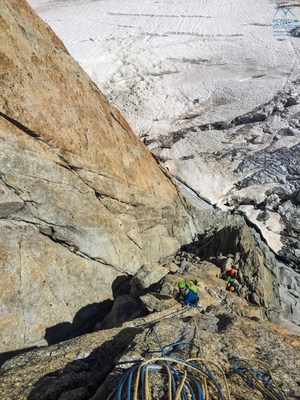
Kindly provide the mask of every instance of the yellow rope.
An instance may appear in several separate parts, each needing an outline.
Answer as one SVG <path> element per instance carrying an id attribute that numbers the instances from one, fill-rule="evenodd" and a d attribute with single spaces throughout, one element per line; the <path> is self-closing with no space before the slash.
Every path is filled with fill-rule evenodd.
<path id="1" fill-rule="evenodd" d="M 159 361 L 166 361 L 166 357 L 159 357 L 157 358 L 153 358 L 148 360 L 141 363 L 137 371 L 134 388 L 134 396 L 133 400 L 138 400 L 138 391 L 141 372 L 141 369 L 149 363 L 153 363 Z M 177 364 L 182 365 L 186 368 L 186 367 L 194 371 L 198 374 L 203 378 L 207 378 L 205 374 L 201 371 L 200 371 L 195 367 L 191 365 L 187 365 L 185 361 L 177 360 L 179 359 L 168 358 L 168 362 Z M 197 358 L 188 360 L 187 361 L 195 360 L 197 360 L 204 361 L 202 360 L 204 359 Z M 171 384 L 169 380 L 169 394 L 171 390 Z M 230 400 L 230 396 L 228 391 L 228 400 Z M 225 379 L 226 379 L 224 374 L 223 372 L 224 378 Z M 225 388 L 228 388 L 227 384 Z M 219 368 L 216 364 L 215 365 Z M 148 380 L 148 375 L 147 378 Z"/>
<path id="2" fill-rule="evenodd" d="M 196 368 L 196 366 L 191 365 L 187 365 L 187 362 L 201 362 L 212 365 L 218 370 L 221 375 L 221 378 L 225 386 L 227 400 L 231 400 L 231 397 L 228 383 L 224 372 L 218 364 L 201 357 L 190 358 L 185 361 L 169 357 L 159 357 L 155 358 L 149 359 L 140 364 L 137 370 L 134 385 L 134 395 L 133 400 L 138 400 L 138 395 L 140 383 L 141 371 L 145 366 L 145 400 L 151 400 L 151 397 L 149 381 L 151 382 L 149 376 L 151 369 L 158 370 L 165 369 L 168 376 L 168 400 L 172 400 L 172 372 L 168 365 L 168 364 L 173 363 L 183 366 L 184 372 L 179 386 L 177 389 L 174 400 L 179 400 L 181 396 L 183 388 L 189 378 L 187 375 L 187 368 L 193 371 L 200 376 L 201 380 L 200 382 L 205 399 L 209 399 L 208 382 L 207 383 L 208 378 L 206 374 Z M 259 365 L 262 365 L 263 367 L 269 374 L 274 386 L 278 391 L 284 400 L 286 400 L 286 398 L 273 380 L 272 374 L 268 365 L 256 359 L 241 359 L 250 362 L 254 362 Z M 256 375 L 250 368 L 247 372 L 255 382 L 258 388 L 262 388 L 272 399 L 277 400 L 273 393 L 268 390 L 262 383 Z M 198 347 L 201 354 L 203 356 L 198 328 L 196 325 L 195 330 L 195 337 L 198 343 Z M 117 390 L 117 387 L 109 396 L 107 400 L 113 400 Z M 163 362 L 162 365 L 149 365 L 159 361 Z M 172 314 L 169 314 L 161 319 L 164 319 Z M 219 390 L 217 388 L 209 388 L 212 390 Z"/>
<path id="3" fill-rule="evenodd" d="M 114 397 L 113 397 L 117 391 L 118 389 L 118 387 L 116 387 L 110 394 L 108 398 L 106 399 L 109 400 L 113 400 Z"/>
<path id="4" fill-rule="evenodd" d="M 149 379 L 149 374 L 148 367 L 150 366 L 146 367 L 145 374 L 145 393 L 146 391 L 145 396 L 146 400 L 150 400 L 150 396 Z"/>
<path id="5" fill-rule="evenodd" d="M 221 373 L 223 380 L 225 384 L 227 395 L 229 400 L 231 399 L 230 394 L 228 383 L 224 372 L 220 366 L 214 362 L 212 361 L 207 360 L 203 358 L 191 358 L 186 360 L 189 362 L 192 361 L 200 361 L 205 362 L 205 363 L 214 365 Z"/>
<path id="6" fill-rule="evenodd" d="M 181 395 L 182 390 L 184 386 L 186 378 L 187 378 L 187 372 L 185 369 L 184 374 L 182 378 L 181 383 L 177 390 L 175 397 L 175 400 L 179 400 Z M 170 388 L 169 389 L 170 391 Z"/>
<path id="7" fill-rule="evenodd" d="M 204 354 L 203 353 L 199 332 L 198 326 L 197 325 L 195 326 L 196 334 L 197 344 L 199 348 L 200 356 L 202 356 L 202 358 Z M 204 394 L 205 398 L 208 398 L 208 393 L 207 380 L 205 376 L 203 379 L 202 392 L 203 390 Z"/>
<path id="8" fill-rule="evenodd" d="M 169 400 L 172 400 L 172 389 L 170 391 L 170 388 L 172 388 L 172 379 L 172 375 L 169 368 L 168 368 L 166 363 L 163 364 L 163 365 L 166 369 L 168 375 L 168 379 L 169 395 Z"/>
<path id="9" fill-rule="evenodd" d="M 187 379 L 187 368 L 196 372 L 202 379 L 204 388 L 203 392 L 207 400 L 209 395 L 207 384 L 207 376 L 192 365 L 187 365 L 186 362 L 204 362 L 212 365 L 220 372 L 226 388 L 226 395 L 228 400 L 232 400 L 231 399 L 228 383 L 224 372 L 220 366 L 214 362 L 201 358 L 190 358 L 185 361 L 172 358 L 160 357 L 147 360 L 140 364 L 136 376 L 134 387 L 134 395 L 133 400 L 138 400 L 138 393 L 141 373 L 141 369 L 145 366 L 145 400 L 151 400 L 149 382 L 149 370 L 153 368 L 157 370 L 166 369 L 168 376 L 168 399 L 172 400 L 172 376 L 170 368 L 168 366 L 169 363 L 173 363 L 184 366 L 184 374 L 181 380 L 180 386 L 178 388 L 174 400 L 179 400 L 184 386 Z M 269 374 L 273 384 L 280 394 L 282 398 L 286 400 L 286 398 L 274 381 L 271 371 L 268 365 L 256 359 L 249 359 L 245 358 L 244 360 L 250 363 L 255 363 L 258 365 L 263 367 Z M 271 391 L 266 388 L 256 375 L 256 374 L 250 370 L 246 371 L 250 374 L 258 388 L 260 388 L 268 394 L 272 399 L 277 400 L 277 398 Z M 118 388 L 115 388 L 106 400 L 113 400 Z M 147 365 L 158 361 L 162 361 L 163 365 Z"/>
<path id="10" fill-rule="evenodd" d="M 274 380 L 270 369 L 268 365 L 265 363 L 259 360 L 255 359 L 250 359 L 245 358 L 241 359 L 244 360 L 250 363 L 255 363 L 260 366 L 261 365 L 269 374 L 274 386 L 280 394 L 282 397 L 282 398 L 286 400 L 286 398 L 285 396 L 279 388 Z M 248 370 L 249 374 L 251 374 L 252 378 L 257 382 L 259 387 L 261 387 L 262 390 L 266 392 L 275 400 L 277 400 L 277 399 L 272 392 L 269 391 L 262 383 L 258 378 L 255 373 L 250 370 L 249 371 Z"/>

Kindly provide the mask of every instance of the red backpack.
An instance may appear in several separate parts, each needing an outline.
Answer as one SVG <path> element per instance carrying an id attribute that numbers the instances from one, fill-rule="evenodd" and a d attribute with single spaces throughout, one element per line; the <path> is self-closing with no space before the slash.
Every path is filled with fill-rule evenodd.
<path id="1" fill-rule="evenodd" d="M 233 278 L 236 276 L 237 272 L 234 268 L 231 268 L 231 270 L 227 271 L 227 276 L 229 276 Z"/>

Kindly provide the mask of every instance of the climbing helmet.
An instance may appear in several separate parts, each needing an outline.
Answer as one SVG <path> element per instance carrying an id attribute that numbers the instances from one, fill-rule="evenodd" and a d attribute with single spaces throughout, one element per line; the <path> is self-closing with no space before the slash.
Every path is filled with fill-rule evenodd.
<path id="1" fill-rule="evenodd" d="M 178 288 L 181 289 L 186 287 L 185 281 L 180 281 L 178 284 Z"/>

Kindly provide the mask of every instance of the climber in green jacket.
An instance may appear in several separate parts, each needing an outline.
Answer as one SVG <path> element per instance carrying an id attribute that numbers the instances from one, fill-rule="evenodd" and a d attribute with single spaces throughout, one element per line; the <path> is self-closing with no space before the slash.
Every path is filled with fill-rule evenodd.
<path id="1" fill-rule="evenodd" d="M 226 279 L 226 290 L 232 291 L 232 292 L 236 293 L 238 297 L 240 297 L 239 286 L 237 282 L 232 278 L 229 275 Z"/>

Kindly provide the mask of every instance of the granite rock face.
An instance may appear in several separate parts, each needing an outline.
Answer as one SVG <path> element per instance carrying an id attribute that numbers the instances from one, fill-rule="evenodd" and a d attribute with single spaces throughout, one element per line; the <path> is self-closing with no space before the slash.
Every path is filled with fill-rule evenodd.
<path id="1" fill-rule="evenodd" d="M 224 393 L 226 393 L 225 382 L 221 379 L 220 368 L 225 374 L 231 400 L 253 397 L 259 400 L 263 399 L 262 393 L 246 384 L 234 370 L 234 364 L 241 359 L 247 360 L 253 368 L 259 368 L 271 372 L 279 392 L 288 399 L 297 400 L 300 395 L 299 389 L 300 327 L 283 320 L 285 328 L 278 326 L 267 317 L 265 307 L 250 304 L 246 300 L 226 291 L 225 282 L 219 275 L 221 268 L 207 261 L 201 261 L 195 254 L 179 253 L 175 256 L 164 260 L 163 265 L 167 266 L 175 263 L 178 267 L 178 273 L 169 272 L 159 283 L 154 291 L 144 295 L 139 299 L 131 297 L 131 302 L 144 302 L 147 307 L 155 310 L 134 319 L 127 313 L 127 321 L 121 318 L 125 316 L 124 303 L 130 304 L 130 296 L 120 296 L 114 301 L 115 315 L 120 312 L 119 319 L 109 319 L 110 329 L 105 329 L 54 345 L 34 350 L 18 356 L 6 362 L 1 368 L 0 383 L 0 393 L 14 399 L 68 399 L 77 400 L 84 399 L 99 400 L 116 398 L 116 390 L 123 376 L 133 366 L 162 356 L 162 349 L 168 350 L 167 356 L 183 361 L 192 358 L 204 358 L 207 366 L 218 381 Z M 173 298 L 178 280 L 196 278 L 202 307 L 202 312 L 195 308 L 185 309 Z M 151 380 L 152 399 L 167 398 L 168 385 L 153 376 Z M 131 387 L 135 386 L 135 375 Z"/>
<path id="2" fill-rule="evenodd" d="M 49 346 L 22 355 L 6 363 L 1 372 L 1 390 L 10 398 L 52 398 L 60 394 L 66 399 L 107 398 L 110 383 L 115 383 L 117 360 L 135 359 L 150 349 L 146 343 L 144 326 L 178 308 L 172 293 L 179 277 L 193 275 L 198 280 L 206 316 L 196 322 L 197 329 L 204 326 L 202 338 L 209 356 L 221 352 L 228 370 L 229 358 L 234 354 L 252 353 L 257 355 L 272 343 L 264 358 L 285 375 L 290 385 L 286 392 L 291 396 L 298 395 L 292 379 L 287 376 L 288 362 L 293 364 L 292 377 L 297 378 L 298 338 L 265 321 L 266 317 L 287 325 L 290 332 L 297 328 L 282 320 L 283 315 L 297 323 L 298 291 L 299 280 L 292 275 L 285 278 L 284 263 L 280 266 L 257 230 L 251 229 L 241 215 L 228 213 L 208 207 L 196 209 L 185 199 L 169 173 L 136 137 L 120 113 L 113 107 L 70 55 L 48 26 L 38 18 L 23 0 L 4 0 L 0 6 L 1 43 L 0 164 L 0 250 L 1 336 L 0 353 L 12 353 L 38 346 Z M 195 338 L 195 326 L 187 323 L 196 316 L 192 312 L 187 319 L 160 324 L 162 339 L 166 342 Z M 233 298 L 224 289 L 224 283 L 220 276 L 230 261 L 230 254 L 239 271 L 242 299 Z M 290 221 L 293 232 L 297 232 L 297 207 L 298 195 L 295 190 L 287 200 L 280 191 L 273 192 L 268 207 L 278 204 L 280 196 L 293 204 L 295 209 L 280 203 L 282 211 Z M 229 351 L 230 339 L 236 330 L 243 332 L 233 351 Z M 226 341 L 216 334 L 211 348 L 209 340 L 213 333 L 222 333 L 229 331 Z M 286 360 L 279 366 L 279 355 L 282 348 L 286 349 Z M 258 345 L 248 344 L 255 333 Z M 241 319 L 237 320 L 230 315 L 233 309 Z M 177 253 L 178 249 L 189 254 L 190 258 Z M 87 335 L 96 328 L 106 330 Z M 160 293 L 152 293 L 157 284 Z M 285 307 L 280 307 L 283 298 Z"/>
<path id="3" fill-rule="evenodd" d="M 137 138 L 117 110 L 111 106 L 96 86 L 68 53 L 62 43 L 46 24 L 34 13 L 25 0 L 9 0 L 1 2 L 1 55 L 0 151 L 1 163 L 0 186 L 1 334 L 0 352 L 5 352 L 47 343 L 47 329 L 58 333 L 61 326 L 73 326 L 76 314 L 84 315 L 82 324 L 95 317 L 104 301 L 113 297 L 112 286 L 119 275 L 133 275 L 144 263 L 157 261 L 163 256 L 174 252 L 183 243 L 189 242 L 197 231 L 190 215 L 189 208 L 165 170 L 159 166 L 148 150 Z"/>

